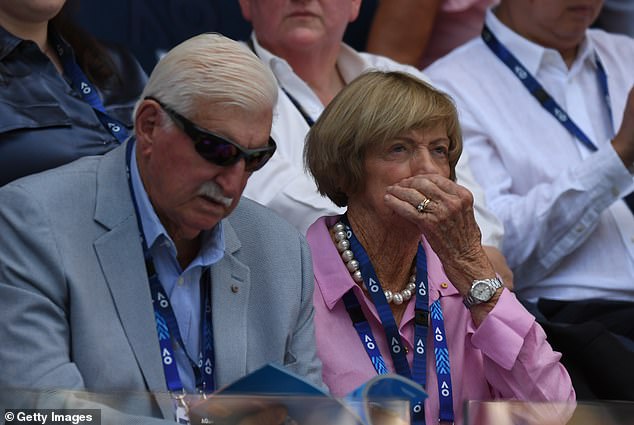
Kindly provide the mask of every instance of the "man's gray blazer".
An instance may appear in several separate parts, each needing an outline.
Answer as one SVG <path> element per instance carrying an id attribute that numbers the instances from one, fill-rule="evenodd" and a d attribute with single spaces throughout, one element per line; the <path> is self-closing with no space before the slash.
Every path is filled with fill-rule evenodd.
<path id="1" fill-rule="evenodd" d="M 100 392 L 139 391 L 166 392 L 166 386 L 148 282 L 137 224 L 126 175 L 125 150 L 123 146 L 101 157 L 89 157 L 50 171 L 19 180 L 0 189 L 0 388 L 15 387 L 36 389 L 61 388 Z M 226 249 L 223 259 L 212 267 L 213 325 L 217 386 L 223 386 L 269 362 L 281 363 L 315 383 L 321 383 L 321 366 L 316 356 L 312 306 L 313 276 L 309 249 L 303 237 L 291 226 L 269 210 L 243 198 L 238 207 L 224 222 Z M 157 403 L 149 402 L 142 406 L 126 407 L 130 413 L 160 415 Z M 169 404 L 159 403 L 164 417 L 173 417 Z"/>

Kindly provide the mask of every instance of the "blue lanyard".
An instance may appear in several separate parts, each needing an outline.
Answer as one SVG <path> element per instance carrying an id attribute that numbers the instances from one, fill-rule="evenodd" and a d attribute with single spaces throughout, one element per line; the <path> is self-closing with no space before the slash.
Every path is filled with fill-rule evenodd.
<path id="1" fill-rule="evenodd" d="M 522 64 L 497 38 L 486 25 L 484 25 L 481 36 L 484 42 L 499 59 L 513 72 L 535 99 L 550 113 L 578 140 L 593 152 L 599 150 L 590 139 L 572 120 L 564 110 Z M 609 94 L 607 80 L 607 75 L 597 55 L 596 58 L 596 63 L 598 71 L 598 80 L 605 99 L 610 117 L 610 123 L 612 123 L 612 119 Z"/>
<path id="2" fill-rule="evenodd" d="M 295 107 L 300 113 L 309 127 L 313 126 L 315 122 L 305 110 L 302 106 L 297 99 L 290 94 L 285 88 L 282 88 L 282 90 Z"/>
<path id="3" fill-rule="evenodd" d="M 314 121 L 297 100 L 284 88 L 280 86 L 280 87 L 285 94 L 294 106 L 302 116 L 309 127 L 311 127 L 314 125 Z M 257 56 L 253 42 L 251 38 L 249 38 L 246 43 L 253 53 Z"/>
<path id="4" fill-rule="evenodd" d="M 155 270 L 153 260 L 149 251 L 142 229 L 142 225 L 135 199 L 133 187 L 130 175 L 130 167 L 134 144 L 132 138 L 126 147 L 126 161 L 128 169 L 128 180 L 130 192 L 136 215 L 145 261 L 146 269 L 152 296 L 153 306 L 163 366 L 168 390 L 175 393 L 180 393 L 184 391 L 176 363 L 173 348 L 173 342 L 178 343 L 187 357 L 193 370 L 196 381 L 196 387 L 203 393 L 211 393 L 215 390 L 214 371 L 215 367 L 212 322 L 210 276 L 209 267 L 201 273 L 200 283 L 202 309 L 201 314 L 202 323 L 201 330 L 202 349 L 199 354 L 198 362 L 194 362 L 187 352 L 180 333 L 177 321 L 169 300 Z"/>
<path id="5" fill-rule="evenodd" d="M 430 316 L 433 331 L 434 351 L 438 384 L 440 412 L 439 419 L 442 422 L 454 422 L 453 409 L 453 404 L 450 368 L 449 353 L 444 325 L 444 319 L 440 302 L 440 298 L 431 304 Z"/>
<path id="6" fill-rule="evenodd" d="M 82 99 L 90 105 L 94 110 L 103 126 L 122 144 L 127 138 L 129 133 L 125 125 L 118 120 L 108 115 L 97 91 L 76 62 L 72 53 L 65 47 L 60 38 L 55 32 L 51 32 L 51 36 L 65 73 L 70 79 L 73 87 L 80 95 Z"/>
<path id="7" fill-rule="evenodd" d="M 197 387 L 204 393 L 212 392 L 214 388 L 213 367 L 213 337 L 210 333 L 212 328 L 206 325 L 211 322 L 211 316 L 209 282 L 209 268 L 205 269 L 201 276 L 200 283 L 202 300 L 204 300 L 203 310 L 200 314 L 203 316 L 201 333 L 204 346 L 199 354 L 198 363 L 194 362 L 187 352 L 179 330 L 176 318 L 168 298 L 153 268 L 151 259 L 145 263 L 148 267 L 148 272 L 157 329 L 168 390 L 172 392 L 182 392 L 183 388 L 175 361 L 172 341 L 174 340 L 181 346 L 187 357 L 194 372 Z"/>
<path id="8" fill-rule="evenodd" d="M 511 52 L 503 45 L 486 25 L 484 25 L 481 36 L 484 42 L 490 49 L 517 77 L 538 102 L 549 112 L 578 140 L 592 152 L 599 150 L 590 139 L 572 120 L 564 110 Z M 598 56 L 595 53 L 595 61 L 597 68 L 597 76 L 598 80 L 608 112 L 611 126 L 613 122 L 611 105 L 608 85 L 607 74 Z M 623 200 L 634 213 L 634 192 L 625 196 Z M 613 127 L 611 132 L 614 133 Z"/>
<path id="9" fill-rule="evenodd" d="M 350 242 L 350 249 L 359 263 L 360 270 L 382 324 L 390 349 L 390 353 L 397 373 L 415 381 L 425 388 L 426 384 L 426 349 L 425 345 L 428 333 L 429 301 L 426 257 L 422 244 L 419 244 L 416 260 L 416 288 L 414 354 L 413 367 L 410 371 L 404 348 L 395 320 L 375 271 L 365 250 L 356 238 L 344 214 L 342 219 L 347 237 Z M 432 304 L 432 328 L 434 332 L 434 347 L 440 406 L 439 421 L 453 422 L 454 420 L 449 358 L 443 318 L 439 300 Z M 351 289 L 344 295 L 343 300 L 354 327 L 378 375 L 387 373 L 385 362 L 378 348 L 369 324 L 362 311 L 358 300 Z M 423 402 L 419 401 L 412 408 L 412 424 L 425 424 Z"/>

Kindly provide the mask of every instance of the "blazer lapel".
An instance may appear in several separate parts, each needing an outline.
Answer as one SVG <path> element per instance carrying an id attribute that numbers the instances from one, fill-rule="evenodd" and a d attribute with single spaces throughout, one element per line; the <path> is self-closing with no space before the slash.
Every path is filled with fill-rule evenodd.
<path id="1" fill-rule="evenodd" d="M 166 393 L 166 387 L 149 287 L 137 222 L 127 180 L 124 145 L 103 157 L 98 172 L 95 220 L 110 230 L 93 243 L 123 327 L 147 386 L 151 392 Z M 173 418 L 173 407 L 168 397 L 156 397 L 164 417 Z"/>
<path id="2" fill-rule="evenodd" d="M 247 312 L 250 290 L 249 268 L 237 259 L 235 255 L 240 248 L 240 242 L 234 230 L 227 220 L 223 220 L 223 229 L 225 236 L 225 255 L 220 261 L 211 267 L 212 303 L 212 313 L 217 385 L 222 386 L 232 382 L 247 374 L 247 343 L 248 333 Z"/>

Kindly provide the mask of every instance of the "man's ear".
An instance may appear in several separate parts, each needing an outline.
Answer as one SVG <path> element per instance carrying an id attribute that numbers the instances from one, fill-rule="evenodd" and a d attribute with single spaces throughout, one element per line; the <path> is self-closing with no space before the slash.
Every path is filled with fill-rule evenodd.
<path id="1" fill-rule="evenodd" d="M 149 99 L 144 99 L 137 109 L 135 117 L 135 130 L 137 149 L 142 154 L 149 154 L 151 151 L 153 142 L 160 125 L 161 116 L 160 115 L 160 107 L 156 101 Z"/>

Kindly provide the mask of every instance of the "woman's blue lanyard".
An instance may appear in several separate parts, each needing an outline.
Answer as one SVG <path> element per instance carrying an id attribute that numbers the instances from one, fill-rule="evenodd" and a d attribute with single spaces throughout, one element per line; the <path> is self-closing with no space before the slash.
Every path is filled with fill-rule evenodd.
<path id="1" fill-rule="evenodd" d="M 536 100 L 552 115 L 578 140 L 592 152 L 599 150 L 596 146 L 590 139 L 572 120 L 564 110 L 552 97 L 515 56 L 503 45 L 486 25 L 484 25 L 481 36 L 484 42 L 489 48 L 517 77 Z M 611 127 L 613 122 L 607 75 L 598 55 L 595 54 L 595 62 L 597 69 L 597 77 L 607 109 Z M 634 193 L 631 193 L 623 198 L 629 208 L 634 212 Z M 610 130 L 614 135 L 614 128 Z"/>
<path id="2" fill-rule="evenodd" d="M 65 75 L 71 80 L 71 84 L 76 91 L 80 94 L 81 98 L 91 106 L 94 110 L 102 124 L 121 144 L 128 138 L 128 131 L 125 125 L 118 120 L 108 115 L 97 91 L 76 62 L 74 56 L 65 46 L 58 35 L 53 30 L 50 35 L 55 48 L 60 58 Z"/>
<path id="3" fill-rule="evenodd" d="M 428 333 L 428 317 L 431 317 L 438 384 L 440 410 L 439 421 L 454 422 L 452 391 L 448 350 L 441 306 L 439 299 L 432 304 L 430 316 L 426 257 L 422 244 L 419 244 L 416 260 L 416 291 L 414 353 L 413 368 L 410 370 L 405 351 L 395 320 L 375 271 L 366 252 L 355 236 L 344 214 L 342 221 L 345 226 L 346 235 L 350 242 L 350 249 L 359 263 L 362 276 L 383 326 L 393 362 L 397 373 L 415 381 L 425 388 L 426 384 L 426 350 L 425 345 Z M 369 324 L 362 311 L 358 300 L 351 289 L 343 297 L 345 306 L 362 343 L 377 373 L 384 374 L 388 372 L 383 358 L 378 348 Z M 423 400 L 412 406 L 412 424 L 425 424 Z"/>
<path id="4" fill-rule="evenodd" d="M 208 267 L 201 274 L 200 283 L 202 308 L 201 315 L 201 342 L 203 346 L 198 358 L 198 362 L 194 362 L 187 352 L 179 330 L 178 324 L 170 302 L 155 270 L 153 260 L 149 251 L 142 229 L 142 225 L 135 199 L 133 187 L 130 175 L 130 167 L 134 144 L 131 139 L 126 147 L 126 158 L 128 170 L 128 181 L 133 204 L 135 209 L 150 287 L 162 361 L 168 390 L 173 393 L 183 393 L 184 389 L 178 371 L 173 349 L 173 342 L 178 343 L 187 357 L 191 365 L 195 376 L 196 386 L 203 394 L 211 393 L 215 390 L 214 373 L 214 354 L 211 303 L 210 278 Z"/>

